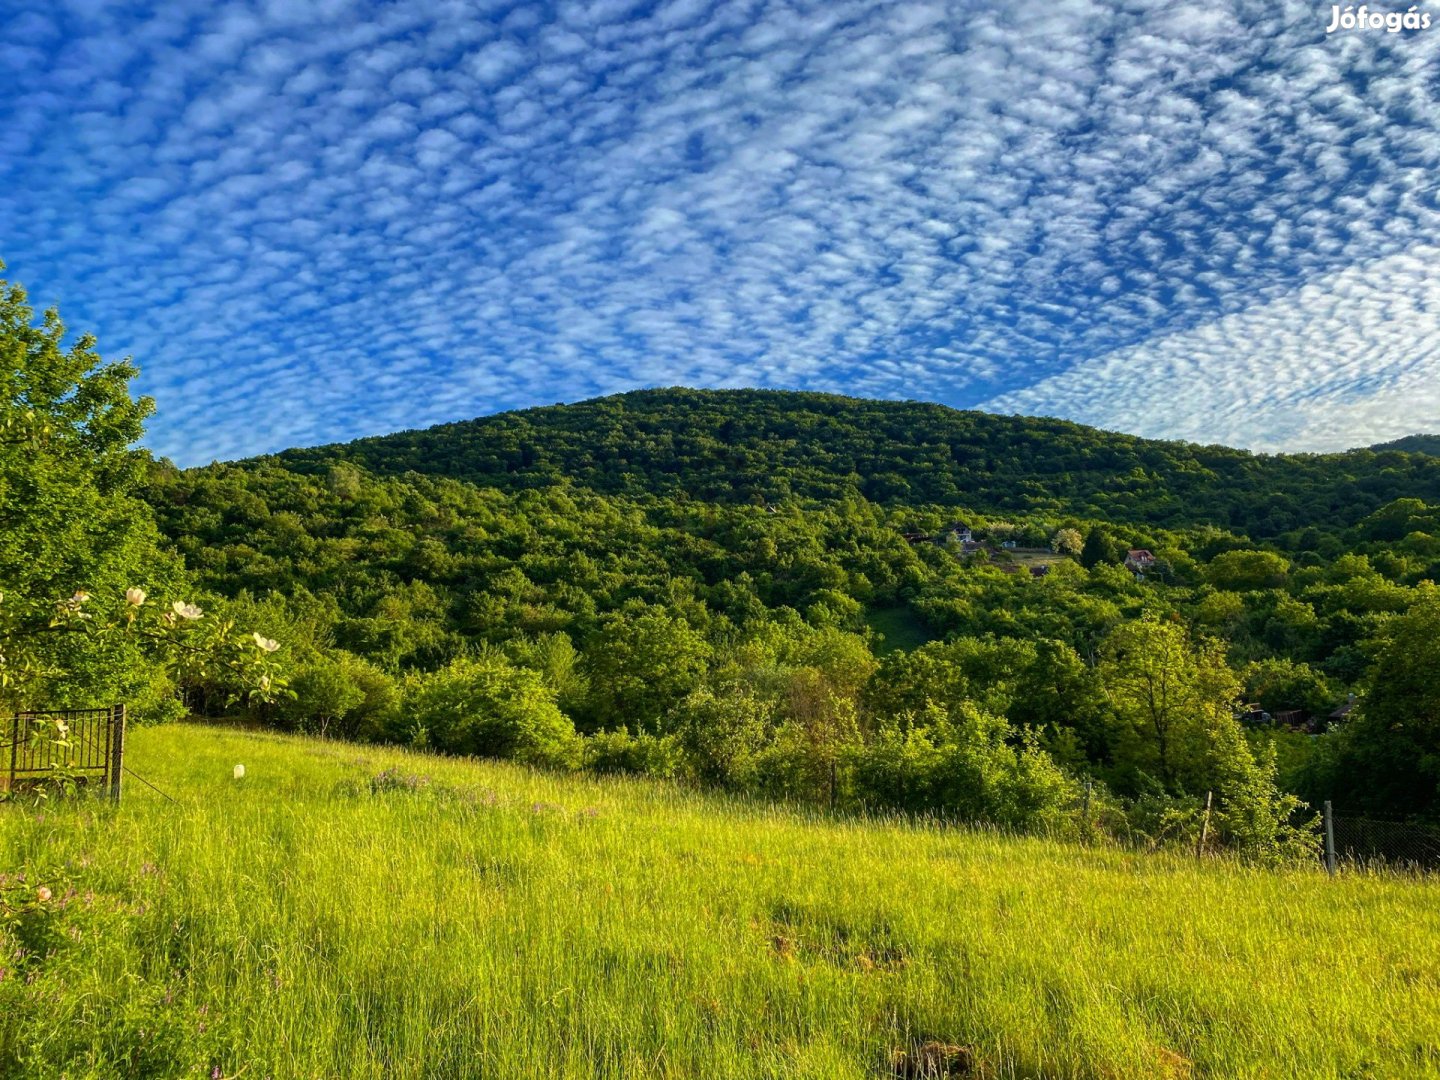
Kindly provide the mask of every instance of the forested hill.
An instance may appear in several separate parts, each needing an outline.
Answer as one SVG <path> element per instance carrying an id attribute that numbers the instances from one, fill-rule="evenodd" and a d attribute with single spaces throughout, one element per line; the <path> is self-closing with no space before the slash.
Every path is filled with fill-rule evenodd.
<path id="1" fill-rule="evenodd" d="M 865 400 L 825 394 L 776 391 L 667 389 L 639 391 L 577 403 L 510 412 L 432 428 L 283 453 L 283 463 L 306 472 L 345 458 L 383 475 L 417 470 L 511 490 L 545 486 L 567 478 L 579 485 L 608 494 L 684 494 L 697 499 L 730 502 L 833 499 L 856 491 L 874 502 L 953 504 L 984 512 L 1054 512 L 1167 527 L 1213 524 L 1257 537 L 1278 539 L 1287 532 L 1302 545 L 1301 530 L 1347 527 L 1397 497 L 1440 501 L 1440 459 L 1396 451 L 1358 450 L 1332 455 L 1259 455 L 1224 447 L 1142 439 L 1064 421 L 960 411 L 932 403 Z"/>
<path id="2" fill-rule="evenodd" d="M 1392 441 L 1375 445 L 1369 449 L 1379 452 L 1390 451 L 1400 451 L 1412 453 L 1421 453 L 1440 456 L 1440 435 L 1434 434 L 1415 434 Z"/>

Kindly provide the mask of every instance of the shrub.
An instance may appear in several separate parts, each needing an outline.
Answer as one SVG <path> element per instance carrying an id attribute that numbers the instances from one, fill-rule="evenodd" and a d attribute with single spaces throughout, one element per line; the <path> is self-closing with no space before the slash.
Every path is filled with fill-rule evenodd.
<path id="1" fill-rule="evenodd" d="M 643 732 L 634 735 L 626 727 L 614 731 L 600 732 L 584 740 L 583 766 L 590 771 L 605 774 L 623 773 L 661 778 L 673 778 L 681 770 L 682 752 L 676 736 L 656 736 Z"/>
<path id="2" fill-rule="evenodd" d="M 914 812 L 939 811 L 963 820 L 990 823 L 1026 830 L 1053 828 L 1069 815 L 1079 798 L 1078 786 L 1040 746 L 1034 733 L 1018 734 L 1004 719 L 965 702 L 949 713 L 931 705 L 919 719 L 886 722 L 855 760 L 855 787 L 862 800 L 877 807 L 892 807 Z"/>
<path id="3" fill-rule="evenodd" d="M 506 759 L 557 767 L 577 766 L 581 747 L 573 726 L 557 706 L 554 694 L 537 671 L 516 667 L 497 654 L 475 658 L 460 658 L 434 673 L 413 677 L 406 685 L 399 708 L 397 728 L 402 736 L 445 752 Z"/>
<path id="4" fill-rule="evenodd" d="M 737 790 L 753 788 L 756 780 L 758 756 L 765 743 L 772 718 L 772 710 L 767 703 L 745 690 L 733 688 L 722 696 L 707 688 L 701 688 L 688 695 L 672 713 L 671 726 L 675 729 L 684 752 L 688 773 L 700 782 Z"/>

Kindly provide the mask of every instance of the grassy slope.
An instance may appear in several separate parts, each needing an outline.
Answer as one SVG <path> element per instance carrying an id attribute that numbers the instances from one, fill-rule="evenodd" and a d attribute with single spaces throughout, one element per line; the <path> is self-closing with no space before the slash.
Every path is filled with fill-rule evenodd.
<path id="1" fill-rule="evenodd" d="M 662 785 L 547 777 L 496 765 L 444 761 L 379 749 L 174 726 L 134 733 L 131 764 L 181 800 L 177 808 L 132 781 L 123 809 L 0 810 L 0 866 L 36 885 L 78 890 L 66 907 L 23 926 L 25 941 L 54 953 L 42 961 L 0 957 L 0 1076 L 210 1076 L 266 1077 L 874 1077 L 888 1050 L 918 1036 L 976 1045 L 987 1077 L 1177 1077 L 1214 1077 L 1440 1076 L 1440 882 L 1301 871 L 1278 873 L 892 824 L 832 823 L 685 793 Z M 423 791 L 371 794 L 367 780 L 389 765 L 434 778 Z"/>

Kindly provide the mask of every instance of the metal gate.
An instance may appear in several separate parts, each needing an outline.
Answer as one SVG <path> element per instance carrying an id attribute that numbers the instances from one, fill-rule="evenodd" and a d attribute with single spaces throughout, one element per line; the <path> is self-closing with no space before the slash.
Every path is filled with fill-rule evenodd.
<path id="1" fill-rule="evenodd" d="M 120 800 L 125 728 L 125 705 L 116 705 L 97 709 L 33 711 L 19 713 L 7 719 L 0 719 L 0 791 L 17 793 L 55 778 L 58 771 L 87 787 L 96 787 L 115 801 Z M 63 741 L 57 743 L 53 736 L 55 720 L 62 722 L 66 730 Z"/>

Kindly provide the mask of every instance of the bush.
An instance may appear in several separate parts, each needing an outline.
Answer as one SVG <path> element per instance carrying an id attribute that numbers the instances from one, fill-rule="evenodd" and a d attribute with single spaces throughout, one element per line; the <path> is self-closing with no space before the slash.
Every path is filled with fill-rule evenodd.
<path id="1" fill-rule="evenodd" d="M 993 716 L 966 702 L 956 713 L 931 727 L 937 753 L 932 772 L 931 786 L 936 803 L 965 818 L 1021 829 L 1034 829 L 1052 825 L 1069 810 L 1077 795 L 1076 786 L 1037 745 L 1032 735 L 1023 737 L 1018 748 L 1007 741 L 1016 734 L 1002 717 Z"/>
<path id="2" fill-rule="evenodd" d="M 1078 785 L 1039 747 L 1037 737 L 1030 733 L 1018 735 L 1005 720 L 964 701 L 952 714 L 931 706 L 918 722 L 901 720 L 883 725 L 855 760 L 856 793 L 870 805 L 916 812 L 937 811 L 968 821 L 984 822 L 1025 830 L 1054 828 L 1070 815 L 1079 798 Z"/>
<path id="3" fill-rule="evenodd" d="M 698 781 L 735 790 L 748 790 L 755 785 L 759 754 L 766 741 L 773 711 L 765 702 L 748 692 L 737 688 L 721 696 L 706 687 L 690 693 L 672 713 L 671 725 L 676 731 L 685 755 L 687 771 Z"/>
<path id="4" fill-rule="evenodd" d="M 398 695 L 393 678 L 368 661 L 341 649 L 316 655 L 299 665 L 291 681 L 292 698 L 281 705 L 277 713 L 283 725 L 292 729 L 349 739 L 382 737 L 381 720 L 394 708 Z"/>
<path id="5" fill-rule="evenodd" d="M 537 671 L 516 667 L 497 654 L 475 658 L 460 658 L 434 673 L 412 677 L 403 692 L 395 728 L 408 742 L 424 744 L 444 752 L 514 760 L 526 763 L 556 767 L 574 767 L 579 764 L 580 743 L 573 726 L 557 706 L 555 695 Z"/>
<path id="6" fill-rule="evenodd" d="M 583 763 L 587 770 L 604 774 L 630 774 L 660 778 L 671 778 L 679 773 L 682 762 L 682 751 L 675 736 L 656 736 L 643 732 L 637 735 L 631 733 L 627 727 L 613 731 L 600 732 L 584 740 Z"/>

